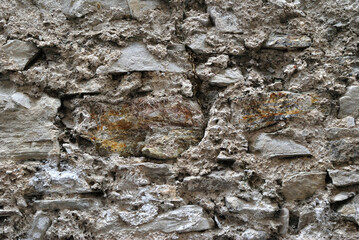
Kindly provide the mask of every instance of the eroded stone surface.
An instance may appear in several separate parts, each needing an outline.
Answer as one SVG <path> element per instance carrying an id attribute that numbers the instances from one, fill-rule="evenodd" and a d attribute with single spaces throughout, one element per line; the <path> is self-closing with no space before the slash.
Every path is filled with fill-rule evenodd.
<path id="1" fill-rule="evenodd" d="M 51 220 L 44 212 L 40 211 L 37 211 L 35 215 L 33 220 L 31 228 L 29 231 L 26 239 L 29 240 L 39 240 L 44 239 L 47 229 L 49 228 L 51 224 Z"/>
<path id="2" fill-rule="evenodd" d="M 11 71 L 19 70 L 23 70 L 27 65 L 39 51 L 35 44 L 19 40 L 8 40 L 6 44 L 2 45 L 0 48 L 0 61 L 1 65 L 0 70 L 13 70 Z"/>
<path id="3" fill-rule="evenodd" d="M 260 134 L 253 145 L 253 149 L 260 152 L 263 157 L 268 158 L 277 158 L 275 157 L 281 158 L 290 157 L 309 156 L 311 155 L 310 151 L 304 146 L 297 143 L 292 140 L 288 139 L 277 139 L 269 134 Z"/>
<path id="4" fill-rule="evenodd" d="M 344 205 L 339 209 L 338 208 L 338 213 L 340 213 L 344 218 L 354 222 L 359 225 L 359 216 L 358 218 L 359 210 L 358 212 L 359 206 L 359 195 L 356 195 L 351 201 Z"/>
<path id="5" fill-rule="evenodd" d="M 357 86 L 351 86 L 349 87 L 348 87 L 347 91 L 344 96 L 339 99 L 340 103 L 340 108 L 338 116 L 339 118 L 343 118 L 347 116 L 359 117 L 359 106 L 358 108 L 359 103 L 359 87 Z"/>
<path id="6" fill-rule="evenodd" d="M 38 99 L 30 99 L 27 95 L 17 92 L 14 86 L 8 82 L 0 82 L 0 128 L 3 129 L 0 133 L 0 151 L 1 159 L 46 159 L 49 154 L 58 154 L 59 150 L 58 143 L 56 139 L 57 133 L 56 128 L 53 123 L 55 117 L 60 106 L 60 101 L 44 94 Z"/>
<path id="7" fill-rule="evenodd" d="M 286 35 L 282 34 L 284 35 L 271 35 L 267 41 L 265 42 L 264 47 L 267 48 L 283 50 L 288 49 L 288 50 L 295 49 L 307 48 L 307 47 L 311 46 L 312 43 L 311 38 L 307 37 L 309 36 L 304 36 Z"/>
<path id="8" fill-rule="evenodd" d="M 329 175 L 332 180 L 334 185 L 340 187 L 354 185 L 359 184 L 359 172 L 357 171 L 353 171 L 335 170 L 328 170 Z"/>

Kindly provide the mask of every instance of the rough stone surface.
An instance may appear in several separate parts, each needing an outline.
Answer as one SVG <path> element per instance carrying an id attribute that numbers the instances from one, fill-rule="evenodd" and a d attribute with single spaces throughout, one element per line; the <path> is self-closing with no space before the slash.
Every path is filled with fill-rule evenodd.
<path id="1" fill-rule="evenodd" d="M 279 158 L 305 156 L 310 156 L 311 154 L 309 150 L 305 146 L 298 144 L 292 140 L 288 139 L 278 139 L 274 138 L 267 134 L 260 134 L 253 145 L 253 149 L 260 152 L 263 157 L 268 158 L 274 158 L 278 157 Z"/>
<path id="2" fill-rule="evenodd" d="M 326 184 L 325 181 L 326 173 L 298 173 L 287 176 L 284 180 L 283 183 L 283 190 L 282 190 L 284 197 L 288 200 L 303 200 L 313 195 L 316 191 L 324 188 Z"/>
<path id="3" fill-rule="evenodd" d="M 1 65 L 0 70 L 10 70 L 14 71 L 19 70 L 24 70 L 28 63 L 32 60 L 39 50 L 33 43 L 17 40 L 8 40 L 6 44 L 2 45 L 0 48 L 0 61 Z"/>
<path id="4" fill-rule="evenodd" d="M 306 239 L 335 240 L 358 240 L 357 206 L 359 159 L 359 102 L 358 98 L 359 64 L 359 3 L 353 0 L 265 0 L 261 1 L 245 0 L 3 0 L 0 5 L 0 239 L 98 239 L 141 240 L 194 239 L 198 240 L 253 239 L 299 240 Z"/>
<path id="5" fill-rule="evenodd" d="M 328 170 L 330 178 L 332 179 L 334 185 L 340 187 L 354 185 L 359 184 L 359 172 L 357 171 L 353 171 L 335 170 Z"/>

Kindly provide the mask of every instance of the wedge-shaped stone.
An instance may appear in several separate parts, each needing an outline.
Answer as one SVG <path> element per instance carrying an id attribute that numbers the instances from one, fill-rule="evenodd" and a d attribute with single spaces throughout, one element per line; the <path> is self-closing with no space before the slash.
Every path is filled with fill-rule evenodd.
<path id="1" fill-rule="evenodd" d="M 202 208 L 198 206 L 194 205 L 186 205 L 172 211 L 159 215 L 153 222 L 143 225 L 139 230 L 143 232 L 154 231 L 160 231 L 168 233 L 173 232 L 190 232 L 207 230 L 212 228 L 214 224 L 212 219 L 205 216 L 205 214 Z"/>
<path id="2" fill-rule="evenodd" d="M 216 75 L 212 78 L 209 81 L 210 84 L 222 87 L 227 86 L 231 84 L 235 83 L 239 81 L 243 81 L 244 79 L 244 78 L 240 70 L 236 69 L 226 69 L 224 72 Z"/>
<path id="3" fill-rule="evenodd" d="M 318 190 L 324 188 L 326 184 L 325 182 L 326 172 L 319 173 L 302 172 L 300 173 L 292 174 L 284 178 L 283 183 L 283 187 L 282 192 L 286 200 L 303 200 L 311 196 Z"/>
<path id="4" fill-rule="evenodd" d="M 19 70 L 24 70 L 27 64 L 32 60 L 39 50 L 34 44 L 30 42 L 26 42 L 19 40 L 9 40 L 6 44 L 0 47 L 0 70 L 10 70 L 14 71 Z"/>
<path id="5" fill-rule="evenodd" d="M 351 221 L 352 221 L 358 225 L 359 225 L 359 195 L 356 195 L 355 197 L 346 204 L 342 206 L 342 207 L 338 209 L 338 213 L 340 213 L 342 217 L 343 217 Z"/>
<path id="6" fill-rule="evenodd" d="M 56 200 L 38 200 L 34 201 L 34 205 L 36 209 L 47 210 L 63 209 L 78 210 L 86 210 L 93 207 L 97 207 L 100 206 L 100 201 L 95 199 L 60 199 Z"/>
<path id="7" fill-rule="evenodd" d="M 340 187 L 355 185 L 359 184 L 359 172 L 357 171 L 353 171 L 335 170 L 328 170 L 330 178 L 331 178 L 334 185 Z"/>
<path id="8" fill-rule="evenodd" d="M 121 73 L 139 71 L 149 71 L 172 72 L 177 72 L 179 73 L 186 72 L 186 65 L 181 66 L 176 63 L 168 61 L 161 60 L 156 58 L 151 54 L 143 43 L 135 42 L 137 43 L 132 43 L 127 47 L 122 50 L 120 58 L 114 63 L 108 67 L 102 66 L 97 69 L 97 74 L 110 73 Z"/>
<path id="9" fill-rule="evenodd" d="M 53 122 L 56 115 L 58 107 L 60 107 L 60 100 L 44 95 L 38 99 L 33 99 L 22 93 L 17 92 L 12 84 L 8 82 L 0 82 L 0 159 L 46 159 L 49 153 L 55 154 L 59 153 L 59 147 L 56 139 L 57 132 Z"/>
<path id="10" fill-rule="evenodd" d="M 290 157 L 307 156 L 311 155 L 310 151 L 304 146 L 297 143 L 292 140 L 286 139 L 277 139 L 273 137 L 269 134 L 264 133 L 259 135 L 254 144 L 253 149 L 260 152 L 262 156 L 269 159 L 272 158 L 283 158 Z"/>
<path id="11" fill-rule="evenodd" d="M 340 108 L 338 116 L 339 118 L 343 118 L 347 116 L 352 116 L 355 118 L 359 116 L 359 86 L 351 86 L 349 87 L 348 87 L 347 91 L 344 96 L 339 99 L 340 104 Z"/>
<path id="12" fill-rule="evenodd" d="M 292 35 L 279 34 L 275 35 L 271 35 L 264 45 L 265 48 L 275 49 L 284 50 L 288 49 L 289 50 L 294 49 L 298 49 L 310 47 L 312 43 L 311 42 L 311 38 L 307 36 L 303 35 L 299 36 Z"/>
<path id="13" fill-rule="evenodd" d="M 300 117 L 304 115 L 316 107 L 316 98 L 308 94 L 301 94 L 284 91 L 277 91 L 279 92 L 260 93 L 246 94 L 240 95 L 233 99 L 231 106 L 233 114 L 232 115 L 232 123 L 240 128 L 248 130 L 256 130 L 276 123 L 282 120 Z"/>

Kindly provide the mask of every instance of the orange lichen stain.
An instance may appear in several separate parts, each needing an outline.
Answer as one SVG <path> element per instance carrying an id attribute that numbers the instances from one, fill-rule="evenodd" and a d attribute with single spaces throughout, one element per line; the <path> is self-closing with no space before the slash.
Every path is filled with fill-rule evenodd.
<path id="1" fill-rule="evenodd" d="M 109 148 L 113 152 L 121 152 L 127 147 L 125 143 L 121 142 L 118 142 L 110 140 L 101 140 L 100 142 L 102 146 L 102 147 Z"/>

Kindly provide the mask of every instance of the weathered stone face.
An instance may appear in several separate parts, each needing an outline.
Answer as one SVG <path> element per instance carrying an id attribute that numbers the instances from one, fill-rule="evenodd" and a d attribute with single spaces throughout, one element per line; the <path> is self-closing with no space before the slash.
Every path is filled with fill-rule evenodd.
<path id="1" fill-rule="evenodd" d="M 271 35 L 267 41 L 264 45 L 265 48 L 269 48 L 273 49 L 284 50 L 289 49 L 287 50 L 295 49 L 306 48 L 310 46 L 311 46 L 311 39 L 307 36 L 303 36 L 285 35 L 281 35 L 277 34 L 279 35 Z"/>
<path id="2" fill-rule="evenodd" d="M 125 156 L 138 156 L 142 154 L 151 158 L 164 159 L 174 159 L 190 146 L 197 143 L 201 138 L 203 130 L 203 115 L 198 104 L 178 96 L 176 97 L 153 99 L 149 97 L 138 98 L 128 102 L 120 103 L 118 107 L 110 106 L 101 110 L 95 108 L 91 109 L 91 123 L 93 127 L 82 133 L 91 140 L 99 144 L 99 148 Z"/>
<path id="3" fill-rule="evenodd" d="M 58 143 L 56 139 L 57 133 L 56 129 L 53 123 L 55 117 L 60 106 L 60 100 L 52 98 L 44 94 L 40 99 L 33 99 L 22 93 L 17 92 L 13 84 L 6 82 L 0 82 L 0 128 L 5 130 L 0 132 L 0 159 L 4 160 L 9 159 L 27 160 L 32 159 L 42 160 L 47 158 L 49 154 L 58 154 L 59 150 Z"/>
<path id="4" fill-rule="evenodd" d="M 359 106 L 358 108 L 359 101 L 359 87 L 357 86 L 350 86 L 344 96 L 339 99 L 340 103 L 340 110 L 338 116 L 339 118 L 343 118 L 347 116 L 359 117 Z"/>
<path id="5" fill-rule="evenodd" d="M 316 98 L 309 95 L 280 91 L 282 92 L 277 92 L 239 96 L 233 99 L 231 106 L 233 112 L 232 123 L 239 126 L 243 126 L 244 129 L 253 130 L 262 128 L 276 123 L 282 120 L 294 118 L 306 114 L 315 107 Z"/>

